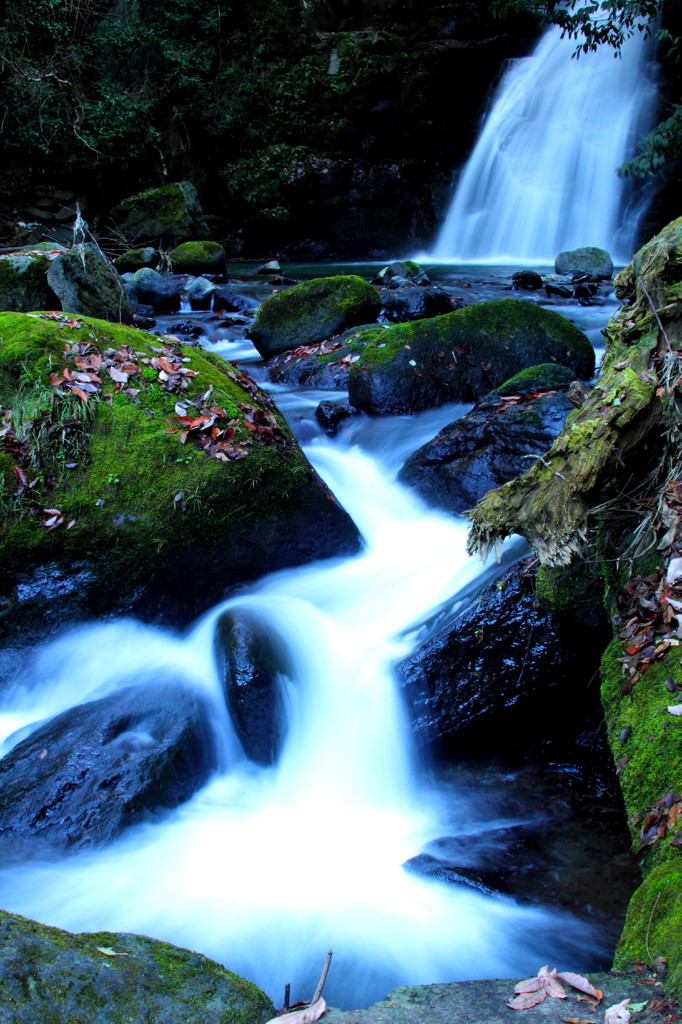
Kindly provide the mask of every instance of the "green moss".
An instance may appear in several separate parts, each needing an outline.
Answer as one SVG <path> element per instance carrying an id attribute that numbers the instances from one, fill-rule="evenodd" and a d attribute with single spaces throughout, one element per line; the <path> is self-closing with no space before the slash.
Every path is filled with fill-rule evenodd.
<path id="1" fill-rule="evenodd" d="M 25 311 L 50 305 L 58 305 L 56 298 L 47 283 L 47 272 L 51 263 L 46 255 L 25 255 L 19 253 L 0 256 L 0 310 L 15 311 Z"/>
<path id="2" fill-rule="evenodd" d="M 540 565 L 535 582 L 535 591 L 539 606 L 561 617 L 567 617 L 592 626 L 604 623 L 604 614 L 602 609 L 603 583 L 600 575 L 594 571 L 594 565 L 584 560 L 567 566 L 553 567 Z"/>
<path id="3" fill-rule="evenodd" d="M 180 348 L 187 368 L 197 373 L 186 392 L 170 394 L 157 379 L 148 382 L 140 392 L 138 405 L 124 393 L 114 393 L 114 382 L 103 372 L 103 392 L 111 394 L 111 403 L 98 402 L 87 449 L 75 470 L 62 469 L 53 486 L 42 495 L 42 505 L 60 509 L 66 522 L 76 520 L 72 529 L 44 530 L 40 516 L 5 515 L 0 534 L 0 560 L 6 565 L 23 565 L 56 558 L 91 560 L 102 578 L 128 573 L 131 581 L 148 573 L 155 557 L 171 549 L 179 554 L 195 546 L 228 545 L 231 532 L 278 518 L 285 506 L 289 512 L 303 500 L 311 470 L 300 456 L 280 414 L 274 414 L 281 431 L 280 440 L 270 445 L 246 428 L 240 403 L 251 408 L 261 407 L 261 399 L 239 385 L 240 372 L 217 356 L 192 347 Z M 78 328 L 63 327 L 57 322 L 15 313 L 0 316 L 0 403 L 6 407 L 16 402 L 20 376 L 27 387 L 63 365 L 62 350 L 65 342 L 89 341 L 100 349 L 129 345 L 138 355 L 156 356 L 160 340 L 138 330 L 82 317 Z M 177 401 L 203 394 L 211 387 L 210 402 L 225 409 L 226 420 L 236 420 L 234 445 L 241 445 L 248 454 L 241 461 L 219 462 L 191 443 L 180 444 L 180 433 L 168 433 Z M 17 486 L 14 476 L 6 473 L 0 499 L 6 508 Z"/>
<path id="4" fill-rule="evenodd" d="M 261 354 L 268 356 L 290 349 L 328 339 L 354 325 L 370 321 L 378 315 L 381 303 L 378 291 L 357 275 L 338 275 L 325 278 L 317 278 L 268 297 L 258 309 L 251 331 L 251 337 Z"/>
<path id="5" fill-rule="evenodd" d="M 222 246 L 212 241 L 191 241 L 180 244 L 168 254 L 174 272 L 198 274 L 202 272 L 217 272 L 225 269 L 225 252 Z"/>
<path id="6" fill-rule="evenodd" d="M 532 391 L 547 391 L 564 388 L 576 377 L 567 367 L 551 363 L 546 363 L 523 369 L 499 387 L 493 390 L 492 394 L 503 396 Z"/>
<path id="7" fill-rule="evenodd" d="M 646 877 L 631 899 L 623 934 L 617 947 L 614 965 L 616 969 L 627 969 L 636 961 L 650 963 L 659 956 L 663 956 L 667 962 L 665 989 L 667 995 L 678 999 L 682 997 L 682 944 L 679 939 L 682 934 L 682 855 L 675 850 L 674 857 L 655 866 Z"/>

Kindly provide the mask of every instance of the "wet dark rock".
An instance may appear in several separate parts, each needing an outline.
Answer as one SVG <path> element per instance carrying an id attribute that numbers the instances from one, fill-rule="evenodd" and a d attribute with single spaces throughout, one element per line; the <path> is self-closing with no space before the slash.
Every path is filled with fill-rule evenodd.
<path id="1" fill-rule="evenodd" d="M 591 627 L 567 615 L 563 616 L 540 609 L 536 597 L 532 564 L 527 561 L 519 563 L 507 576 L 491 586 L 457 618 L 444 624 L 395 669 L 408 706 L 414 734 L 422 741 L 445 752 L 476 753 L 483 742 L 486 750 L 505 750 L 523 758 L 526 751 L 559 737 L 565 738 L 584 731 L 588 707 L 592 707 L 596 722 L 599 716 L 599 696 L 588 688 L 598 668 L 607 632 L 605 624 Z M 538 732 L 538 707 L 542 708 L 542 736 Z"/>
<path id="2" fill-rule="evenodd" d="M 216 290 L 216 285 L 203 276 L 199 276 L 188 281 L 182 293 L 189 300 L 193 310 L 206 310 L 211 308 L 213 295 Z"/>
<path id="3" fill-rule="evenodd" d="M 419 287 L 408 283 L 402 285 L 394 292 L 383 295 L 381 316 L 389 322 L 402 322 L 431 317 L 450 312 L 456 307 L 451 297 L 445 290 L 438 286 Z"/>
<path id="4" fill-rule="evenodd" d="M 169 324 L 169 333 L 195 339 L 203 336 L 203 332 L 202 328 L 198 323 L 188 320 L 175 323 Z"/>
<path id="5" fill-rule="evenodd" d="M 134 287 L 138 301 L 150 305 L 156 312 L 177 311 L 180 305 L 180 297 L 190 279 L 186 275 L 162 274 L 148 267 L 144 267 L 135 272 L 128 283 Z"/>
<path id="6" fill-rule="evenodd" d="M 183 685 L 148 683 L 131 687 L 71 709 L 40 726 L 0 761 L 0 836 L 5 839 L 40 841 L 52 846 L 73 848 L 100 845 L 114 839 L 123 829 L 164 808 L 171 808 L 188 799 L 206 780 L 215 765 L 214 746 L 206 700 L 200 693 Z"/>
<path id="7" fill-rule="evenodd" d="M 572 294 L 571 290 L 568 288 L 550 283 L 545 283 L 545 289 L 546 295 L 550 297 L 554 296 L 564 298 L 570 298 Z"/>
<path id="8" fill-rule="evenodd" d="M 530 270 L 523 270 L 512 274 L 512 288 L 518 290 L 537 290 L 543 288 L 543 282 L 541 277 L 536 271 Z"/>
<path id="9" fill-rule="evenodd" d="M 342 400 L 338 401 L 324 400 L 318 406 L 315 412 L 315 415 L 318 422 L 329 436 L 334 436 L 337 432 L 340 424 L 346 419 L 360 414 L 348 402 Z"/>
<path id="10" fill-rule="evenodd" d="M 240 295 L 228 286 L 223 285 L 217 287 L 213 294 L 213 308 L 217 311 L 237 312 L 246 314 L 253 313 L 258 306 L 258 302 L 251 297 Z"/>
<path id="11" fill-rule="evenodd" d="M 218 626 L 217 647 L 222 672 L 225 695 L 235 729 L 247 756 L 258 764 L 269 765 L 277 761 L 286 729 L 285 705 L 282 696 L 283 679 L 290 674 L 289 659 L 281 643 L 266 630 L 258 616 L 241 608 L 222 615 Z"/>
<path id="12" fill-rule="evenodd" d="M 106 932 L 74 934 L 0 911 L 0 1018 L 8 1024 L 58 1024 L 115 1024 L 132 1021 L 183 1024 L 191 1020 L 201 1020 L 203 1024 L 262 1024 L 274 1016 L 273 1004 L 257 987 L 202 955 L 143 936 Z"/>
<path id="13" fill-rule="evenodd" d="M 547 364 L 523 371 L 479 402 L 469 413 L 442 429 L 438 435 L 411 455 L 400 470 L 399 479 L 413 487 L 431 505 L 457 514 L 471 509 L 488 490 L 499 486 L 525 471 L 549 448 L 561 429 L 568 414 L 576 407 L 568 393 L 574 375 L 565 367 Z"/>

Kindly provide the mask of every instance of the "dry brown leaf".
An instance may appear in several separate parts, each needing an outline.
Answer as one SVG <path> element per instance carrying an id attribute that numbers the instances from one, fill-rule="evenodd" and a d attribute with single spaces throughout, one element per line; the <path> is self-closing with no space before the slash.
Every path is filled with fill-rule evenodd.
<path id="1" fill-rule="evenodd" d="M 266 1022 L 266 1024 L 298 1024 L 311 1024 L 320 1019 L 327 1007 L 324 999 L 321 996 L 315 1003 L 303 1009 L 276 1017 Z"/>
<path id="2" fill-rule="evenodd" d="M 531 992 L 525 992 L 517 996 L 506 1004 L 510 1008 L 518 1010 L 525 1010 L 537 1005 L 546 999 L 548 993 L 544 985 L 540 990 Z"/>
<path id="3" fill-rule="evenodd" d="M 628 997 L 627 999 L 606 1009 L 605 1014 L 605 1024 L 629 1024 L 631 1014 L 628 1008 L 631 1001 Z"/>
<path id="4" fill-rule="evenodd" d="M 600 1001 L 603 997 L 602 991 L 597 989 L 590 983 L 588 979 L 572 972 L 559 972 L 557 977 L 573 988 Z"/>
<path id="5" fill-rule="evenodd" d="M 544 983 L 541 977 L 536 975 L 536 976 L 521 981 L 515 985 L 514 992 L 517 994 L 528 992 L 534 992 L 544 987 Z"/>

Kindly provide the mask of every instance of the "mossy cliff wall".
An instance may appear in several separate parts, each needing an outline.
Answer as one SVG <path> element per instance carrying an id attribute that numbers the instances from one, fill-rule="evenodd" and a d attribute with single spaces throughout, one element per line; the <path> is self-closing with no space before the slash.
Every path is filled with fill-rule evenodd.
<path id="1" fill-rule="evenodd" d="M 642 864 L 643 882 L 632 899 L 616 957 L 616 966 L 625 967 L 638 960 L 648 963 L 661 956 L 668 960 L 668 991 L 682 995 L 682 590 L 682 408 L 678 394 L 682 381 L 682 222 L 679 218 L 642 248 L 616 280 L 616 292 L 625 303 L 606 328 L 606 355 L 601 375 L 589 399 L 568 420 L 552 448 L 524 475 L 485 496 L 472 512 L 471 549 L 484 551 L 515 531 L 524 534 L 543 562 L 540 598 L 558 611 L 584 602 L 585 585 L 590 577 L 613 620 L 614 637 L 602 660 L 602 699 L 609 739 L 619 777 L 635 854 Z"/>

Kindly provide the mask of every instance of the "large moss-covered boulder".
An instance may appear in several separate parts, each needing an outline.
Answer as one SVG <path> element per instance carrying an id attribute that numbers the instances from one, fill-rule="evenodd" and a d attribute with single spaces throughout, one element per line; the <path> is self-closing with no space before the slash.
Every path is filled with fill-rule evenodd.
<path id="1" fill-rule="evenodd" d="M 349 379 L 349 398 L 354 407 L 371 414 L 410 413 L 455 401 L 470 401 L 481 397 L 523 369 L 540 363 L 551 362 L 566 365 L 578 378 L 590 378 L 594 371 L 594 352 L 588 339 L 578 328 L 555 312 L 524 300 L 507 299 L 480 303 L 433 319 L 367 329 L 358 333 L 357 342 L 365 347 L 351 369 Z"/>
<path id="2" fill-rule="evenodd" d="M 477 403 L 473 410 L 442 429 L 439 434 L 412 454 L 402 467 L 398 478 L 412 487 L 431 505 L 458 514 L 470 509 L 487 491 L 504 483 L 525 471 L 533 460 L 538 460 L 557 436 L 567 416 L 580 402 L 579 394 L 573 401 L 568 392 L 575 375 L 566 367 L 550 363 L 522 371 Z"/>
<path id="3" fill-rule="evenodd" d="M 257 987 L 202 955 L 142 936 L 105 932 L 74 934 L 0 911 L 0 1021 L 15 1024 L 121 1024 L 142 1021 L 185 1024 L 189 1021 L 200 1021 L 204 1024 L 261 1024 L 275 1016 L 271 1001 Z"/>
<path id="4" fill-rule="evenodd" d="M 374 321 L 382 308 L 378 290 L 356 275 L 338 275 L 330 277 L 314 279 L 268 297 L 259 308 L 249 335 L 260 354 L 266 358 L 287 350 L 324 341 L 350 327 Z"/>
<path id="5" fill-rule="evenodd" d="M 172 248 L 187 240 L 206 238 L 209 233 L 194 185 L 186 180 L 151 189 L 125 199 L 110 211 L 109 219 L 119 235 L 123 235 L 131 244 L 153 243 L 159 248 Z"/>
<path id="6" fill-rule="evenodd" d="M 195 275 L 206 273 L 218 274 L 226 271 L 226 256 L 225 251 L 219 243 L 208 241 L 188 241 L 178 246 L 167 255 L 176 273 L 187 273 Z"/>
<path id="7" fill-rule="evenodd" d="M 120 274 L 124 274 L 129 272 L 134 273 L 138 270 L 144 267 L 155 267 L 159 259 L 159 251 L 152 246 L 148 246 L 126 251 L 114 260 L 114 265 Z M 39 308 L 35 306 L 31 308 Z"/>
<path id="8" fill-rule="evenodd" d="M 6 313 L 0 319 L 0 405 L 6 411 L 2 429 L 3 452 L 0 456 L 0 495 L 4 512 L 0 529 L 0 585 L 5 593 L 20 577 L 49 563 L 68 568 L 78 563 L 88 568 L 92 602 L 103 609 L 137 602 L 150 615 L 157 600 L 177 621 L 186 621 L 216 601 L 235 581 L 254 578 L 262 572 L 357 549 L 358 532 L 304 457 L 272 401 L 247 376 L 215 355 L 104 321 L 63 315 Z"/>
<path id="9" fill-rule="evenodd" d="M 4 255 L 0 255 L 0 311 L 27 311 L 38 308 L 59 307 L 59 302 L 47 279 L 50 262 L 58 253 L 63 251 L 61 246 L 53 246 L 48 250 L 40 246 L 32 249 Z"/>
<path id="10" fill-rule="evenodd" d="M 613 274 L 613 262 L 611 256 L 606 250 L 596 247 L 584 247 L 569 251 L 564 251 L 558 254 L 555 260 L 555 272 L 560 275 L 569 276 L 578 276 L 586 274 L 598 278 L 609 280 Z"/>
<path id="11" fill-rule="evenodd" d="M 47 282 L 59 299 L 63 311 L 95 317 L 116 322 L 126 322 L 130 320 L 132 312 L 128 295 L 115 269 L 95 244 L 86 242 L 56 256 L 50 265 L 47 275 Z"/>

